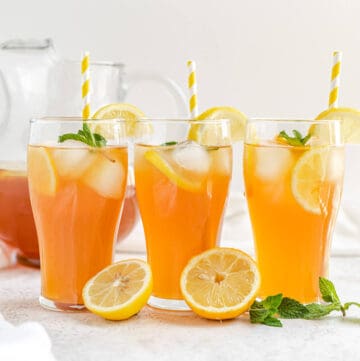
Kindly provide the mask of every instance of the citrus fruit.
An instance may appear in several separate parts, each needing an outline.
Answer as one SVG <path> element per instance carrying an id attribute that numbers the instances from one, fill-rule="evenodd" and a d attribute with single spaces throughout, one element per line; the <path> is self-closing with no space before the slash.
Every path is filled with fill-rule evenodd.
<path id="1" fill-rule="evenodd" d="M 152 132 L 152 127 L 148 124 L 142 124 L 140 127 L 138 124 L 139 119 L 145 117 L 145 114 L 139 109 L 133 105 L 126 103 L 112 103 L 114 104 L 109 104 L 101 108 L 93 115 L 93 119 L 114 119 L 118 118 L 126 120 L 126 135 L 130 137 L 139 136 L 144 134 L 148 134 Z M 92 130 L 101 134 L 106 138 L 109 139 L 114 139 L 113 126 L 111 125 L 102 124 L 95 127 L 96 128 Z"/>
<path id="2" fill-rule="evenodd" d="M 56 193 L 57 183 L 57 177 L 53 160 L 49 152 L 46 148 L 42 147 L 33 147 L 35 146 L 29 148 L 28 155 L 28 175 L 30 182 L 31 187 L 38 193 L 50 196 L 54 195 Z"/>
<path id="3" fill-rule="evenodd" d="M 314 147 L 305 152 L 297 161 L 293 169 L 291 177 L 291 186 L 293 195 L 299 204 L 305 209 L 315 214 L 321 214 L 324 203 L 322 200 L 322 196 L 321 191 L 324 180 L 325 181 L 328 171 L 330 151 L 329 147 Z"/>
<path id="4" fill-rule="evenodd" d="M 229 248 L 213 248 L 202 253 L 192 258 L 182 272 L 180 285 L 183 296 L 186 302 L 195 313 L 205 318 L 220 320 L 233 318 L 248 310 L 256 297 L 260 286 L 260 275 L 255 261 L 248 255 L 240 250 Z"/>
<path id="5" fill-rule="evenodd" d="M 247 118 L 242 112 L 232 107 L 222 106 L 220 107 L 214 107 L 207 110 L 198 116 L 195 120 L 201 121 L 202 120 L 212 120 L 229 119 L 230 123 L 230 136 L 232 141 L 244 140 L 245 127 Z M 198 124 L 194 124 L 189 131 L 188 139 L 195 140 L 202 144 L 209 145 L 217 145 L 217 143 L 222 142 L 228 135 L 224 133 L 221 127 L 217 127 L 214 125 L 209 126 Z"/>
<path id="6" fill-rule="evenodd" d="M 177 172 L 174 168 L 165 158 L 165 156 L 155 149 L 152 149 L 145 152 L 144 157 L 147 160 L 169 179 L 174 184 L 183 189 L 194 192 L 199 190 L 203 183 L 199 180 L 193 179 L 189 179 L 184 176 L 179 172 Z"/>
<path id="7" fill-rule="evenodd" d="M 146 303 L 152 292 L 152 275 L 150 267 L 146 262 L 138 259 L 128 259 L 112 264 L 101 271 L 87 282 L 83 289 L 82 293 L 85 306 L 92 312 L 107 319 L 114 320 L 122 320 L 127 319 L 139 312 Z"/>
<path id="8" fill-rule="evenodd" d="M 326 110 L 319 114 L 316 118 L 318 120 L 340 120 L 341 122 L 342 131 L 345 143 L 360 143 L 360 111 L 350 108 L 333 108 Z M 312 129 L 315 135 L 319 132 L 319 127 L 314 126 Z"/>

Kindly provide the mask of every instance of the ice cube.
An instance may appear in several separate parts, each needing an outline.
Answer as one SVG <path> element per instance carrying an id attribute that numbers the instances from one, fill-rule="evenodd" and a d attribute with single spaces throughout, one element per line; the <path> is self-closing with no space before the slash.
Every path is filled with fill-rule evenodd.
<path id="1" fill-rule="evenodd" d="M 56 148 L 52 153 L 55 164 L 58 174 L 62 177 L 66 177 L 71 179 L 75 179 L 80 177 L 96 158 L 95 153 L 86 148 Z"/>
<path id="2" fill-rule="evenodd" d="M 275 179 L 285 173 L 293 163 L 292 154 L 290 150 L 284 147 L 260 147 L 256 149 L 256 172 L 258 176 L 266 180 Z"/>
<path id="3" fill-rule="evenodd" d="M 121 163 L 112 159 L 109 159 L 106 155 L 99 153 L 96 160 L 92 166 L 84 173 L 83 178 L 84 183 L 93 189 L 99 194 L 104 197 L 117 199 L 120 198 L 124 191 L 124 187 L 125 179 L 126 172 Z"/>
<path id="4" fill-rule="evenodd" d="M 172 153 L 172 158 L 177 165 L 189 171 L 203 174 L 208 172 L 210 165 L 210 158 L 207 150 L 202 146 L 192 141 L 188 141 L 176 146 Z"/>
<path id="5" fill-rule="evenodd" d="M 232 154 L 230 149 L 226 148 L 221 148 L 217 149 L 209 150 L 212 161 L 212 166 L 215 172 L 228 175 L 229 174 L 231 174 L 232 170 Z"/>

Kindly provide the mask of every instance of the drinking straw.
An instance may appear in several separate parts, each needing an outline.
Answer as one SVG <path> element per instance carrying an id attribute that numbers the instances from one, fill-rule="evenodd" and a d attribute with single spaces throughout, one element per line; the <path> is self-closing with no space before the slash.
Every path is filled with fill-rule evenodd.
<path id="1" fill-rule="evenodd" d="M 338 107 L 338 92 L 340 84 L 340 75 L 341 65 L 342 53 L 338 51 L 334 51 L 336 52 L 333 52 L 333 63 L 331 77 L 331 83 L 329 97 L 329 108 L 334 108 Z"/>
<path id="2" fill-rule="evenodd" d="M 90 81 L 89 60 L 89 52 L 84 52 L 81 63 L 82 85 L 82 94 L 83 104 L 82 115 L 83 119 L 89 119 L 90 117 Z"/>
<path id="3" fill-rule="evenodd" d="M 189 75 L 188 77 L 189 99 L 189 107 L 192 120 L 193 119 L 195 119 L 198 115 L 197 91 L 196 72 L 196 65 L 194 61 L 188 61 L 187 63 Z"/>

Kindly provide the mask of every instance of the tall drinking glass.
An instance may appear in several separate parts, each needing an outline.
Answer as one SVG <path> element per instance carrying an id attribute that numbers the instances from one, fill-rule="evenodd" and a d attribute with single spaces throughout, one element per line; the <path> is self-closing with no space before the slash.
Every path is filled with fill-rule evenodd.
<path id="1" fill-rule="evenodd" d="M 194 256 L 218 244 L 231 175 L 232 161 L 232 151 L 229 139 L 229 125 L 227 120 L 215 121 L 204 121 L 150 119 L 140 121 L 139 129 L 144 136 L 135 145 L 135 174 L 136 192 L 145 234 L 148 259 L 152 269 L 154 282 L 153 295 L 150 299 L 149 305 L 159 308 L 177 310 L 188 309 L 182 298 L 180 287 L 180 279 L 181 273 L 188 261 Z"/>
<path id="2" fill-rule="evenodd" d="M 84 308 L 82 296 L 82 288 L 89 279 L 113 261 L 114 248 L 126 187 L 128 154 L 125 136 L 125 122 L 118 120 L 101 120 L 93 121 L 76 118 L 50 118 L 32 120 L 31 125 L 28 152 L 28 173 L 30 196 L 39 242 L 41 270 L 41 289 L 40 304 L 47 308 L 59 310 L 76 310 Z M 65 134 L 83 132 L 85 131 L 96 132 L 93 139 L 99 139 L 101 133 L 104 129 L 108 140 L 97 146 L 89 146 L 80 141 L 68 140 L 60 143 L 59 136 Z"/>
<path id="3" fill-rule="evenodd" d="M 263 119 L 250 119 L 247 124 L 244 149 L 244 176 L 247 202 L 251 220 L 257 259 L 262 279 L 260 297 L 280 293 L 306 303 L 316 301 L 319 297 L 318 278 L 327 275 L 330 244 L 341 197 L 344 168 L 344 151 L 340 131 L 339 121 L 319 121 Z"/>

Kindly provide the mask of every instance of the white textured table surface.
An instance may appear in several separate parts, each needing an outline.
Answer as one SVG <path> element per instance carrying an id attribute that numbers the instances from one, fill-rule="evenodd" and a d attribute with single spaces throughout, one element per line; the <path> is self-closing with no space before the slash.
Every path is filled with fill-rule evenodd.
<path id="1" fill-rule="evenodd" d="M 232 321 L 220 322 L 203 320 L 190 312 L 182 313 L 172 313 L 156 311 L 146 307 L 136 316 L 127 321 L 117 322 L 106 321 L 97 316 L 87 312 L 79 313 L 61 313 L 44 310 L 39 305 L 37 300 L 40 284 L 40 275 L 38 270 L 19 266 L 0 270 L 0 311 L 7 320 L 15 325 L 30 320 L 40 322 L 46 329 L 52 341 L 53 352 L 58 361 L 83 360 L 123 360 L 182 360 L 211 360 L 269 360 L 360 360 L 360 310 L 351 308 L 346 319 L 339 316 L 329 317 L 320 321 L 284 320 L 284 328 L 275 328 L 250 324 L 246 315 Z M 331 279 L 335 282 L 340 296 L 344 301 L 353 300 L 360 300 L 360 257 L 332 257 L 331 262 Z"/>

